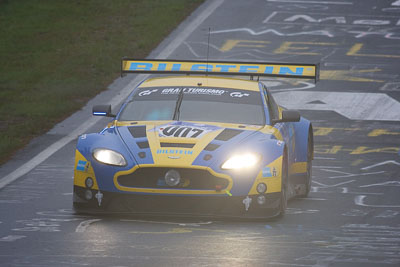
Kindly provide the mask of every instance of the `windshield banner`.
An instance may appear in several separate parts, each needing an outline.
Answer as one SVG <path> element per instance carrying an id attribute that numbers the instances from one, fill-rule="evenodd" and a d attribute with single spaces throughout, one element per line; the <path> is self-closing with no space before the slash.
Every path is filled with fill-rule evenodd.
<path id="1" fill-rule="evenodd" d="M 232 103 L 247 104 L 261 104 L 260 96 L 260 92 L 258 91 L 243 90 L 226 88 L 218 88 L 204 87 L 200 88 L 196 87 L 146 87 L 142 88 L 138 88 L 133 98 L 133 101 L 151 101 L 176 100 L 182 89 L 184 96 L 184 100 L 195 101 L 222 102 Z"/>

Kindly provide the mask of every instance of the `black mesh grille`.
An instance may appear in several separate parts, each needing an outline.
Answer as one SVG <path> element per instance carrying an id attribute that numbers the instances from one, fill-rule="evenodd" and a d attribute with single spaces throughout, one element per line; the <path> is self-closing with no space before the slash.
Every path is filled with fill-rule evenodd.
<path id="1" fill-rule="evenodd" d="M 180 173 L 181 179 L 181 183 L 174 187 L 167 186 L 164 179 L 166 172 L 171 168 L 140 168 L 131 174 L 118 177 L 118 182 L 121 186 L 139 188 L 181 189 L 196 190 L 223 190 L 229 185 L 229 181 L 223 178 L 217 177 L 205 170 L 174 168 L 176 170 Z"/>

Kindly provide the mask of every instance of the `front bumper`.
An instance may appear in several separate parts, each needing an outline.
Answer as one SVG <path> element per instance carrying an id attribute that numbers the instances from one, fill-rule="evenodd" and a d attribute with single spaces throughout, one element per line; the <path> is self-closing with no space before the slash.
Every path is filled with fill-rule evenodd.
<path id="1" fill-rule="evenodd" d="M 229 196 L 225 195 L 213 196 L 196 196 L 186 195 L 182 196 L 170 195 L 157 195 L 124 193 L 116 193 L 101 191 L 101 201 L 99 206 L 98 194 L 98 190 L 92 190 L 92 199 L 88 200 L 85 199 L 85 193 L 86 189 L 78 186 L 74 186 L 74 208 L 77 212 L 84 213 L 100 213 L 111 214 L 116 213 L 127 214 L 145 214 L 183 216 L 228 217 L 251 218 L 270 218 L 279 215 L 280 193 L 265 194 L 266 200 L 264 204 L 257 203 L 257 195 L 249 196 L 251 202 L 246 210 L 245 200 L 247 196 Z"/>

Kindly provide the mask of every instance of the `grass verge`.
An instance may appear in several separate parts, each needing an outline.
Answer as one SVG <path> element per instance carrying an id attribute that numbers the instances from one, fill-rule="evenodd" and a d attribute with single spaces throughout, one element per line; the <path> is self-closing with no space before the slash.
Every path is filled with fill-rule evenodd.
<path id="1" fill-rule="evenodd" d="M 83 106 L 91 98 L 106 88 L 119 74 L 121 56 L 143 58 L 190 13 L 204 0 L 136 0 L 132 1 L 122 0 L 75 0 L 65 1 L 43 0 L 24 0 L 14 1 L 0 0 L 0 78 L 0 164 L 6 162 L 13 153 L 25 145 L 34 137 L 45 133 L 56 123 L 61 121 Z"/>

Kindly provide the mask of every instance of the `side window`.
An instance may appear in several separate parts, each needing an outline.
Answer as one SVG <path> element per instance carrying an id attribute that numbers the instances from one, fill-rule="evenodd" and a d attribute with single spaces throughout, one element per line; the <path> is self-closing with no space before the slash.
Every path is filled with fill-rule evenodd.
<path id="1" fill-rule="evenodd" d="M 264 85 L 264 94 L 266 98 L 266 103 L 267 101 L 269 112 L 272 120 L 273 119 L 279 119 L 279 113 L 278 106 L 272 96 L 268 91 L 266 87 Z"/>

